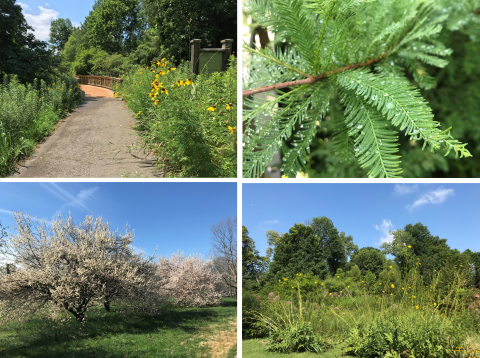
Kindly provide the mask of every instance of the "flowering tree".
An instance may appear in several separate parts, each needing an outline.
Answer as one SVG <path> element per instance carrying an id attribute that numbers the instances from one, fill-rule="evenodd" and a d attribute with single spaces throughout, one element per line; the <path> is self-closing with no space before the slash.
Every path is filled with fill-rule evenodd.
<path id="1" fill-rule="evenodd" d="M 71 215 L 65 220 L 58 216 L 48 228 L 47 221 L 34 220 L 27 214 L 20 213 L 14 213 L 18 234 L 7 239 L 5 245 L 5 253 L 11 257 L 17 269 L 9 274 L 0 276 L 0 321 L 7 320 L 23 321 L 26 317 L 35 313 L 45 313 L 54 318 L 63 312 L 67 311 L 74 315 L 77 321 L 83 321 L 88 307 L 104 303 L 108 311 L 111 300 L 117 300 L 128 307 L 136 306 L 155 314 L 159 301 L 158 288 L 164 281 L 155 279 L 156 267 L 152 261 L 154 257 L 146 260 L 143 255 L 133 253 L 131 246 L 134 236 L 127 226 L 125 235 L 109 231 L 109 225 L 100 218 L 85 217 L 83 223 L 76 225 Z"/>
<path id="2" fill-rule="evenodd" d="M 200 255 L 194 254 L 187 257 L 182 253 L 179 252 L 169 257 L 160 257 L 158 265 L 159 278 L 167 278 L 168 282 L 162 286 L 160 292 L 162 296 L 172 298 L 175 305 L 187 307 L 193 307 L 211 305 L 217 304 L 222 296 L 220 292 L 222 284 L 222 277 L 214 268 L 211 260 L 206 260 Z"/>

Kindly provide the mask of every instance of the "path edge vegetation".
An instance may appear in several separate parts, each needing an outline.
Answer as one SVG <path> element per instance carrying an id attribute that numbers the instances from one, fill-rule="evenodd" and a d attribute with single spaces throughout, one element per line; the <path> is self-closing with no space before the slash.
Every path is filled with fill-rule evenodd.
<path id="1" fill-rule="evenodd" d="M 136 129 L 143 141 L 143 149 L 155 155 L 157 168 L 164 172 L 166 177 L 236 177 L 237 161 L 236 128 L 237 124 L 236 113 L 237 99 L 236 95 L 237 71 L 236 58 L 231 55 L 227 71 L 195 74 L 190 73 L 190 62 L 184 60 L 176 67 L 164 58 L 151 63 L 151 65 L 123 75 L 123 82 L 114 88 L 114 97 L 124 100 L 137 119 Z"/>

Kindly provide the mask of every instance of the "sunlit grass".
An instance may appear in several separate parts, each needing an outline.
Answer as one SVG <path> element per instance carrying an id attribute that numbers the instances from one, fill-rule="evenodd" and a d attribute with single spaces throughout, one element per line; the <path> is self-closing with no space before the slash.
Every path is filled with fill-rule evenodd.
<path id="1" fill-rule="evenodd" d="M 97 307 L 87 312 L 87 322 L 81 325 L 71 317 L 66 323 L 62 324 L 35 319 L 22 326 L 11 325 L 0 328 L 0 357 L 186 357 L 211 357 L 226 358 L 236 344 L 236 327 L 231 324 L 236 321 L 236 301 L 226 298 L 220 307 L 200 308 L 166 308 L 159 316 L 154 318 L 138 316 L 127 318 L 114 312 L 106 313 L 103 308 Z M 216 337 L 222 337 L 225 349 L 218 352 Z"/>

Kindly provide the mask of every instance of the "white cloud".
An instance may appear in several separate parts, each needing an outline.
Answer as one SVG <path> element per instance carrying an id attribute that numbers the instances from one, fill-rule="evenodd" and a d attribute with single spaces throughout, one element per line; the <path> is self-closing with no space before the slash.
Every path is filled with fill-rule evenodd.
<path id="1" fill-rule="evenodd" d="M 381 225 L 380 226 L 376 225 L 375 224 L 375 229 L 381 232 L 382 233 L 382 237 L 381 237 L 379 242 L 375 244 L 380 246 L 380 245 L 386 242 L 391 243 L 392 242 L 394 237 L 393 236 L 390 232 L 394 227 L 394 226 L 390 220 L 383 219 L 383 221 Z"/>
<path id="2" fill-rule="evenodd" d="M 10 214 L 14 213 L 10 210 L 7 210 L 0 208 L 0 212 L 3 213 Z"/>
<path id="3" fill-rule="evenodd" d="M 66 191 L 57 184 L 51 182 L 41 184 L 49 191 L 60 199 L 65 202 L 62 206 L 57 212 L 57 214 L 61 212 L 64 209 L 71 206 L 78 208 L 82 208 L 89 212 L 91 211 L 87 205 L 87 202 L 91 200 L 99 189 L 98 187 L 94 187 L 87 189 L 82 190 L 75 196 Z"/>
<path id="4" fill-rule="evenodd" d="M 81 23 L 79 22 L 71 21 L 73 26 L 78 28 L 79 27 L 81 26 Z"/>
<path id="5" fill-rule="evenodd" d="M 30 8 L 28 5 L 21 3 L 16 3 L 22 6 L 22 11 L 27 22 L 34 30 L 34 34 L 36 39 L 44 41 L 48 41 L 49 37 L 50 27 L 52 21 L 58 18 L 59 12 L 55 11 L 56 10 L 46 8 L 42 6 L 39 6 L 39 14 L 34 14 L 30 13 Z M 25 13 L 28 9 L 29 13 Z"/>
<path id="6" fill-rule="evenodd" d="M 280 221 L 277 219 L 273 220 L 266 220 L 261 223 L 262 224 L 276 224 Z"/>
<path id="7" fill-rule="evenodd" d="M 412 204 L 407 205 L 407 209 L 411 211 L 415 208 L 422 205 L 431 204 L 440 204 L 444 202 L 448 197 L 454 195 L 454 189 L 446 189 L 443 187 L 441 187 L 436 190 L 428 192 L 424 194 L 417 200 Z"/>
<path id="8" fill-rule="evenodd" d="M 26 4 L 21 2 L 17 2 L 16 5 L 20 5 L 24 11 L 25 10 L 30 9 L 30 7 Z"/>
<path id="9" fill-rule="evenodd" d="M 395 194 L 400 195 L 405 195 L 410 194 L 416 192 L 418 192 L 419 188 L 418 185 L 404 185 L 396 184 L 394 190 Z"/>

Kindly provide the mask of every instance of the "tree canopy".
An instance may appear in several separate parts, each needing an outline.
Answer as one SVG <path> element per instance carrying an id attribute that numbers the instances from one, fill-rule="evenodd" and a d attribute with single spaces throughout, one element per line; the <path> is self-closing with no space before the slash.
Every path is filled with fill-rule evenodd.
<path id="1" fill-rule="evenodd" d="M 353 264 L 357 265 L 363 275 L 364 275 L 369 271 L 378 276 L 383 269 L 383 266 L 386 260 L 385 255 L 378 249 L 371 247 L 365 247 L 360 249 L 356 255 L 352 259 Z"/>
<path id="2" fill-rule="evenodd" d="M 261 256 L 256 248 L 253 239 L 249 237 L 248 229 L 244 226 L 242 226 L 242 277 L 243 285 L 245 286 L 249 283 L 255 282 L 258 283 L 262 274 L 263 274 L 266 268 L 267 257 Z"/>
<path id="3" fill-rule="evenodd" d="M 55 50 L 61 53 L 69 39 L 70 36 L 74 28 L 70 20 L 68 19 L 59 18 L 51 22 L 49 42 L 52 44 Z"/>
<path id="4" fill-rule="evenodd" d="M 315 234 L 313 226 L 301 224 L 296 224 L 290 228 L 289 232 L 283 235 L 281 240 L 276 245 L 273 256 L 273 260 L 270 265 L 267 275 L 267 281 L 276 281 L 294 277 L 296 274 L 307 273 L 311 273 L 320 277 L 325 277 L 327 270 L 327 263 L 325 259 L 324 247 L 322 243 Z"/>
<path id="5" fill-rule="evenodd" d="M 58 64 L 51 51 L 47 49 L 47 43 L 35 39 L 34 33 L 27 33 L 27 31 L 34 31 L 32 27 L 28 25 L 23 15 L 21 6 L 15 4 L 15 0 L 0 0 L 0 47 L 1 51 L 0 60 L 0 77 L 7 75 L 17 75 L 22 82 L 30 82 L 36 77 L 45 78 L 53 71 L 53 67 Z"/>

